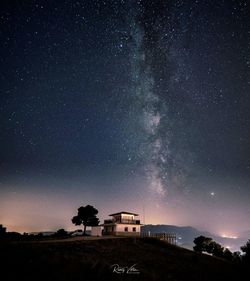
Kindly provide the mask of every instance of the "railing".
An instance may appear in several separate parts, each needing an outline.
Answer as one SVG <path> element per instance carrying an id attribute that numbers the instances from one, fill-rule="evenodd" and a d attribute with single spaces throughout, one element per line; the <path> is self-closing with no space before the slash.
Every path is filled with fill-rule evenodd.
<path id="1" fill-rule="evenodd" d="M 125 224 L 140 224 L 140 220 L 133 220 L 119 219 L 117 220 L 113 219 L 113 220 L 111 219 L 109 220 L 104 220 L 104 224 L 120 223 Z"/>
<path id="2" fill-rule="evenodd" d="M 152 233 L 148 232 L 150 233 L 140 233 L 140 236 L 143 237 L 150 237 L 155 238 L 166 241 L 167 242 L 171 244 L 177 245 L 176 244 L 176 234 L 168 233 Z"/>
<path id="3" fill-rule="evenodd" d="M 111 219 L 107 220 L 104 220 L 104 224 L 108 224 L 113 223 L 115 222 Z"/>

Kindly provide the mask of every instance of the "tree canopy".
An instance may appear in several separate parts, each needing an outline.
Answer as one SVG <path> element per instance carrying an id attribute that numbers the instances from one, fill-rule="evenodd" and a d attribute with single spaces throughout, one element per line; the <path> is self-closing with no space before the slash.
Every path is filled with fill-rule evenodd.
<path id="1" fill-rule="evenodd" d="M 204 252 L 211 254 L 214 256 L 223 258 L 229 260 L 231 260 L 235 258 L 233 257 L 237 258 L 237 254 L 233 255 L 233 253 L 228 249 L 223 247 L 218 243 L 212 240 L 214 239 L 202 236 L 199 236 L 194 239 L 194 242 L 195 246 L 193 247 L 194 251 L 201 253 Z"/>
<path id="2" fill-rule="evenodd" d="M 96 215 L 98 214 L 98 210 L 93 207 L 94 206 L 88 205 L 84 207 L 82 206 L 78 208 L 78 214 L 72 218 L 72 223 L 76 225 L 81 225 L 81 223 L 84 227 L 84 231 L 83 235 L 86 235 L 86 227 L 89 226 L 97 226 L 99 223 L 100 222 L 97 216 Z"/>
<path id="3" fill-rule="evenodd" d="M 193 247 L 194 251 L 199 252 L 204 252 L 208 250 L 209 246 L 209 244 L 213 241 L 212 238 L 205 237 L 203 236 L 199 236 L 194 239 L 194 242 L 195 246 Z"/>

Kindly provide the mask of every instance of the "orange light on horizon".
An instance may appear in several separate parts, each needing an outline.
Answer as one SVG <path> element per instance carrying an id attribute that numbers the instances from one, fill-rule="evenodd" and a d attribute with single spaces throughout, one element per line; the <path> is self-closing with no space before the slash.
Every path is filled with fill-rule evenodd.
<path id="1" fill-rule="evenodd" d="M 223 233 L 221 236 L 223 238 L 237 239 L 239 237 L 235 236 L 229 235 Z"/>

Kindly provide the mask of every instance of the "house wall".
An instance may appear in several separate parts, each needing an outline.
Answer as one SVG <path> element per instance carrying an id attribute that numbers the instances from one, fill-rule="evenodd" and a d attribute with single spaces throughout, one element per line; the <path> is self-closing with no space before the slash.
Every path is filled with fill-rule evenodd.
<path id="1" fill-rule="evenodd" d="M 140 234 L 140 225 L 130 224 L 115 224 L 108 226 L 104 226 L 104 235 L 109 235 L 126 236 L 139 236 Z M 128 231 L 125 231 L 125 227 L 129 228 L 128 229 Z M 133 231 L 133 228 L 135 228 L 135 231 Z"/>
<path id="2" fill-rule="evenodd" d="M 91 236 L 102 236 L 102 231 L 103 227 L 101 226 L 94 226 L 92 227 L 91 228 Z"/>
<path id="3" fill-rule="evenodd" d="M 116 230 L 116 225 L 114 224 L 110 224 L 112 225 L 105 225 L 104 228 L 104 233 L 107 234 L 114 235 L 114 234 Z"/>
<path id="4" fill-rule="evenodd" d="M 140 232 L 140 225 L 130 224 L 117 224 L 116 227 L 116 232 L 125 232 L 125 227 L 129 228 L 128 229 L 127 233 L 128 232 L 133 232 L 133 229 L 135 226 L 136 230 L 135 232 Z"/>

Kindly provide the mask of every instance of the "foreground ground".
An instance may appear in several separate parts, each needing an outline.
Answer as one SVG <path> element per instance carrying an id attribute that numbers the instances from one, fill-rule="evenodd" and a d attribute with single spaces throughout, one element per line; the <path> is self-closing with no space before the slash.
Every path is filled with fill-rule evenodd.
<path id="1" fill-rule="evenodd" d="M 168 280 L 176 281 L 185 280 L 199 281 L 214 280 L 238 280 L 243 275 L 242 270 L 239 265 L 230 263 L 226 261 L 205 255 L 197 254 L 191 251 L 171 245 L 159 240 L 138 238 L 94 239 L 96 240 L 76 238 L 69 240 L 32 241 L 27 242 L 23 241 L 0 241 L 1 267 L 1 275 L 7 274 L 3 280 L 21 280 L 66 281 L 75 280 L 79 281 L 98 280 Z"/>

